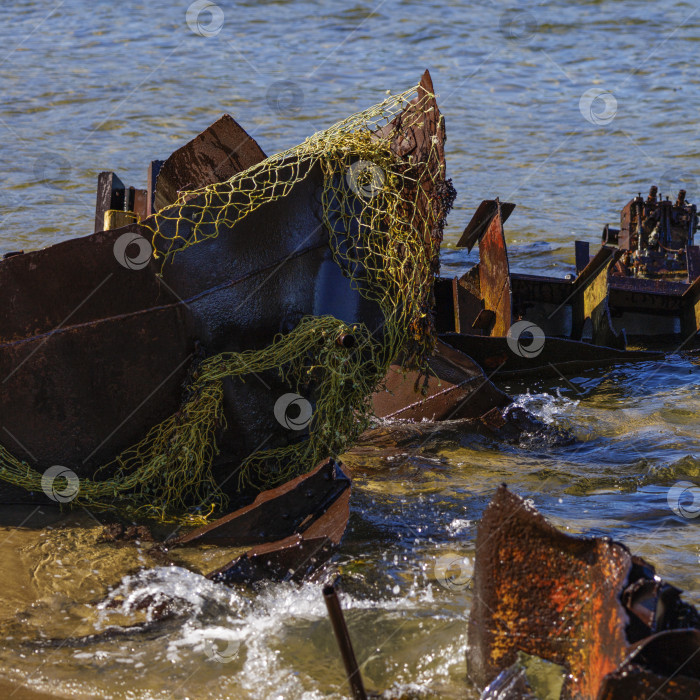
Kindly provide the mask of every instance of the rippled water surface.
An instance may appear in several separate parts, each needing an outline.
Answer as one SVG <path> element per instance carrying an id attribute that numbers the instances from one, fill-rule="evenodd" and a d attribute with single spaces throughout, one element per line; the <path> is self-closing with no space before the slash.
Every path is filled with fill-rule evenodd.
<path id="1" fill-rule="evenodd" d="M 443 267 L 454 275 L 476 260 L 453 246 L 479 200 L 496 196 L 519 205 L 505 227 L 513 268 L 562 275 L 572 270 L 574 237 L 594 241 L 631 196 L 657 182 L 665 193 L 684 185 L 692 202 L 699 193 L 700 11 L 696 3 L 677 0 L 519 3 L 386 0 L 382 2 L 220 2 L 224 26 L 210 38 L 196 35 L 184 19 L 189 2 L 18 2 L 0 6 L 0 252 L 40 247 L 92 231 L 96 173 L 114 169 L 127 183 L 144 187 L 147 162 L 164 157 L 225 112 L 233 114 L 269 154 L 295 144 L 314 131 L 416 83 L 425 67 L 430 68 L 448 129 L 447 167 L 459 194 L 446 234 Z M 465 649 L 470 590 L 441 585 L 439 563 L 453 557 L 468 566 L 479 516 L 498 484 L 504 481 L 570 532 L 612 535 L 657 565 L 667 579 L 688 591 L 687 599 L 700 604 L 700 520 L 679 518 L 668 506 L 668 489 L 679 480 L 700 482 L 698 358 L 674 353 L 664 361 L 595 371 L 562 380 L 530 380 L 502 386 L 551 425 L 551 436 L 524 437 L 518 444 L 496 443 L 452 425 L 439 430 L 384 426 L 345 459 L 355 476 L 350 527 L 334 565 L 343 575 L 349 625 L 369 688 L 437 697 L 465 697 Z M 0 532 L 2 602 L 0 606 L 0 674 L 21 687 L 13 697 L 28 697 L 30 689 L 75 698 L 312 698 L 348 696 L 318 585 L 266 585 L 255 592 L 217 587 L 188 569 L 211 571 L 228 552 L 194 551 L 179 569 L 157 566 L 141 548 L 100 543 L 99 526 L 85 511 L 63 516 L 45 508 L 27 515 L 7 511 Z M 589 107 L 582 96 L 595 87 L 609 96 Z M 556 428 L 570 430 L 575 441 L 555 440 Z M 167 619 L 156 619 L 164 600 L 171 601 Z"/>

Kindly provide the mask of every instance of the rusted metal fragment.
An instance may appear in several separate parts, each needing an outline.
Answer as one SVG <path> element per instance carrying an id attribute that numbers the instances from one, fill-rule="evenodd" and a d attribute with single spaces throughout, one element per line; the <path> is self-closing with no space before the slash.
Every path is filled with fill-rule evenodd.
<path id="1" fill-rule="evenodd" d="M 61 328 L 26 340 L 0 343 L 0 411 L 4 428 L 3 443 L 10 450 L 42 470 L 53 464 L 67 464 L 80 477 L 92 475 L 95 468 L 144 436 L 146 428 L 163 420 L 177 409 L 181 401 L 182 385 L 195 354 L 195 333 L 193 320 L 184 305 L 165 305 L 161 307 Z M 32 495 L 6 486 L 3 481 L 0 485 L 0 497 L 15 500 L 45 498 L 43 493 Z M 96 357 L 105 358 L 103 362 L 95 362 Z"/>
<path id="2" fill-rule="evenodd" d="M 455 247 L 466 247 L 470 253 L 477 240 L 478 242 L 485 234 L 493 219 L 498 214 L 499 200 L 483 200 L 478 207 L 472 218 L 465 228 L 460 239 Z M 505 202 L 500 204 L 501 220 L 503 226 L 512 213 L 516 205 L 512 203 Z"/>
<path id="3" fill-rule="evenodd" d="M 666 280 L 656 280 L 640 278 L 630 278 L 613 275 L 609 278 L 610 296 L 610 306 L 615 312 L 635 310 L 639 313 L 657 314 L 678 313 L 681 308 L 681 297 L 689 286 L 683 282 L 674 282 Z"/>
<path id="4" fill-rule="evenodd" d="M 571 338 L 578 340 L 582 338 L 585 323 L 589 318 L 591 322 L 592 342 L 596 345 L 601 345 L 621 349 L 627 347 L 624 332 L 618 335 L 613 328 L 608 302 L 608 272 L 622 254 L 621 251 L 603 246 L 573 282 L 571 296 L 571 304 L 573 311 Z"/>
<path id="5" fill-rule="evenodd" d="M 510 492 L 503 484 L 485 511 L 477 532 L 473 603 L 469 623 L 469 675 L 480 688 L 516 663 L 523 652 L 562 666 L 568 671 L 561 700 L 645 700 L 663 689 L 665 697 L 675 699 L 700 697 L 700 612 L 680 599 L 680 590 L 660 580 L 651 564 L 630 554 L 626 547 L 607 538 L 572 537 L 555 529 L 526 501 Z M 520 695 L 504 685 L 503 694 L 483 696 L 503 700 L 520 700 Z"/>
<path id="6" fill-rule="evenodd" d="M 264 160 L 266 156 L 255 140 L 227 113 L 188 143 L 173 153 L 163 164 L 157 176 L 155 191 L 155 211 L 177 201 L 179 190 L 194 190 L 216 182 L 221 182 L 246 169 Z"/>
<path id="7" fill-rule="evenodd" d="M 441 330 L 498 336 L 505 336 L 512 325 L 512 302 L 510 273 L 503 224 L 516 205 L 495 200 L 483 200 L 458 243 L 471 248 L 478 239 L 479 245 L 480 261 L 473 269 L 474 280 L 469 281 L 469 272 L 454 286 L 451 313 L 455 323 L 447 329 L 444 315 L 442 319 Z"/>
<path id="8" fill-rule="evenodd" d="M 618 597 L 632 566 L 632 557 L 626 548 L 609 540 L 572 537 L 556 530 L 527 502 L 501 486 L 482 516 L 477 533 L 473 601 L 469 622 L 469 676 L 482 689 L 502 670 L 515 662 L 519 650 L 566 667 L 570 673 L 565 682 L 565 697 L 594 700 L 605 676 L 616 669 L 626 656 L 628 647 L 625 632 L 627 617 Z"/>
<path id="9" fill-rule="evenodd" d="M 409 221 L 416 222 L 421 229 L 425 226 L 428 246 L 441 242 L 444 223 L 456 195 L 451 183 L 446 177 L 446 168 L 444 146 L 446 138 L 444 118 L 439 110 L 430 73 L 427 69 L 422 76 L 414 99 L 391 122 L 374 132 L 374 138 L 386 138 L 392 134 L 391 149 L 396 155 L 415 165 L 408 169 L 404 175 L 410 177 L 413 173 L 417 179 L 401 214 Z M 431 264 L 434 274 L 439 272 L 439 251 L 436 247 Z M 424 166 L 418 164 L 430 164 L 432 173 L 428 175 Z M 425 323 L 432 324 L 432 315 L 427 313 Z"/>
<path id="10" fill-rule="evenodd" d="M 102 172 L 98 175 L 95 216 L 94 232 L 98 232 L 104 230 L 105 215 L 108 210 L 124 210 L 125 185 L 114 172 Z"/>
<path id="11" fill-rule="evenodd" d="M 693 698 L 700 698 L 700 631 L 693 629 L 663 631 L 641 642 L 633 651 L 627 660 L 616 670 L 605 677 L 598 696 L 598 700 L 648 700 L 654 696 L 668 700 L 689 700 Z"/>
<path id="12" fill-rule="evenodd" d="M 293 535 L 281 541 L 260 545 L 250 550 L 239 558 L 219 569 L 206 575 L 211 581 L 228 585 L 253 583 L 260 580 L 283 581 L 301 581 L 329 559 L 333 552 L 333 546 L 329 538 L 323 536 L 309 539 L 298 535 Z"/>
<path id="13" fill-rule="evenodd" d="M 592 367 L 621 362 L 648 361 L 663 358 L 662 352 L 618 350 L 563 338 L 547 337 L 539 350 L 528 354 L 528 343 L 522 340 L 522 350 L 514 339 L 448 333 L 439 335 L 442 341 L 469 355 L 478 365 L 482 367 L 487 375 L 496 377 L 533 372 L 543 375 L 555 376 Z"/>
<path id="14" fill-rule="evenodd" d="M 215 544 L 223 546 L 248 546 L 283 539 L 307 528 L 328 509 L 346 489 L 350 488 L 350 480 L 337 462 L 329 458 L 312 470 L 276 488 L 260 493 L 253 503 L 190 533 L 176 540 L 173 544 L 183 545 L 194 544 Z"/>
<path id="15" fill-rule="evenodd" d="M 673 282 L 661 279 L 630 278 L 611 274 L 608 279 L 609 296 L 608 305 L 612 315 L 619 316 L 625 313 L 641 314 L 650 317 L 648 328 L 642 335 L 657 334 L 653 318 L 682 318 L 684 309 L 683 296 L 689 285 L 682 282 Z M 543 328 L 548 335 L 558 334 L 558 331 L 550 330 L 546 321 L 553 316 L 552 307 L 562 309 L 567 305 L 572 291 L 572 281 L 560 278 L 530 275 L 521 273 L 511 273 L 514 315 L 530 318 Z M 540 315 L 532 314 L 538 307 L 544 309 Z"/>
<path id="16" fill-rule="evenodd" d="M 604 245 L 585 265 L 578 276 L 573 280 L 515 273 L 511 275 L 514 315 L 523 317 L 543 325 L 546 335 L 564 335 L 561 331 L 553 330 L 549 325 L 557 325 L 556 317 L 567 306 L 572 308 L 570 338 L 580 340 L 584 332 L 586 321 L 590 319 L 592 340 L 594 344 L 623 349 L 626 345 L 624 333 L 618 334 L 613 328 L 608 301 L 608 290 L 613 278 L 609 278 L 609 271 L 623 253 Z M 588 255 L 586 245 L 577 255 L 577 266 L 583 264 Z M 541 304 L 550 305 L 555 308 L 542 307 L 542 313 L 533 313 L 533 308 Z"/>
<path id="17" fill-rule="evenodd" d="M 614 238 L 617 245 L 631 254 L 626 257 L 625 266 L 633 270 L 635 276 L 682 276 L 685 263 L 682 259 L 686 246 L 692 246 L 697 226 L 697 207 L 686 201 L 686 190 L 680 189 L 675 203 L 669 199 L 657 198 L 658 188 L 652 185 L 646 200 L 639 195 L 627 203 L 620 213 L 620 228 Z M 610 238 L 610 229 L 608 229 L 606 238 Z"/>
<path id="18" fill-rule="evenodd" d="M 494 408 L 503 408 L 511 402 L 510 397 L 498 389 L 487 379 L 482 370 L 470 357 L 439 341 L 434 355 L 428 363 L 432 372 L 425 385 L 416 372 L 403 373 L 399 366 L 392 365 L 386 377 L 385 389 L 374 394 L 372 398 L 375 415 L 381 418 L 408 420 L 441 420 L 479 418 Z"/>
<path id="19" fill-rule="evenodd" d="M 129 209 L 133 211 L 139 221 L 146 218 L 151 214 L 148 210 L 148 191 L 144 189 L 129 188 L 133 191 L 133 200 Z"/>
<path id="20" fill-rule="evenodd" d="M 349 516 L 350 488 L 347 488 L 326 511 L 324 514 L 299 533 L 275 542 L 258 545 L 228 564 L 206 576 L 213 581 L 226 584 L 249 583 L 264 579 L 278 581 L 300 581 L 310 576 L 331 557 L 340 542 L 346 528 Z"/>
<path id="21" fill-rule="evenodd" d="M 495 336 L 505 336 L 512 325 L 511 293 L 510 274 L 500 204 L 497 198 L 496 203 L 496 212 L 487 228 L 485 233 L 479 240 L 480 261 L 479 268 L 480 287 L 485 309 L 494 313 L 493 323 L 488 334 Z"/>

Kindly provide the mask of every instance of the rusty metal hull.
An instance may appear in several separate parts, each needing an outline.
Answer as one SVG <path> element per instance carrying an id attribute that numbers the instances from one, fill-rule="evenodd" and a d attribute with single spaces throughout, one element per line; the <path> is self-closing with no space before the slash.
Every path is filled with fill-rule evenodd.
<path id="1" fill-rule="evenodd" d="M 515 353 L 509 345 L 507 338 L 499 337 L 477 336 L 448 333 L 440 336 L 442 341 L 471 356 L 476 363 L 493 379 L 520 374 L 536 373 L 540 376 L 555 377 L 590 368 L 620 363 L 659 360 L 665 356 L 661 352 L 620 350 L 562 338 L 547 337 L 540 352 L 531 356 Z"/>
<path id="2" fill-rule="evenodd" d="M 381 310 L 355 290 L 333 260 L 321 214 L 322 173 L 317 165 L 282 199 L 258 208 L 230 229 L 223 227 L 218 236 L 179 252 L 161 271 L 161 260 L 152 260 L 141 269 L 131 269 L 116 258 L 115 245 L 124 234 L 151 236 L 139 223 L 94 234 L 0 261 L 0 383 L 0 444 L 41 472 L 54 464 L 68 466 L 80 477 L 93 476 L 95 469 L 144 437 L 149 429 L 178 410 L 188 373 L 196 359 L 227 351 L 264 348 L 279 333 L 290 332 L 305 315 L 332 314 L 347 322 L 365 322 L 371 329 L 381 326 Z M 304 437 L 280 425 L 274 417 L 274 402 L 290 389 L 272 372 L 263 376 L 225 382 L 224 412 L 228 428 L 217 437 L 220 454 L 214 467 L 214 477 L 231 496 L 237 492 L 237 480 L 230 474 L 244 458 L 264 445 L 266 450 Z M 221 166 L 211 151 L 211 140 L 194 141 L 167 161 L 157 178 L 171 183 L 168 197 L 184 182 L 198 184 L 248 165 L 264 155 L 258 145 L 230 119 L 216 129 L 232 128 L 228 141 L 237 143 L 246 158 L 231 157 Z M 406 107 L 402 129 L 393 146 L 418 157 L 435 138 L 442 149 L 444 127 L 433 99 L 424 120 L 414 104 Z M 0 483 L 0 501 L 43 500 L 43 494 L 28 494 Z M 424 88 L 431 89 L 428 72 L 423 77 Z"/>

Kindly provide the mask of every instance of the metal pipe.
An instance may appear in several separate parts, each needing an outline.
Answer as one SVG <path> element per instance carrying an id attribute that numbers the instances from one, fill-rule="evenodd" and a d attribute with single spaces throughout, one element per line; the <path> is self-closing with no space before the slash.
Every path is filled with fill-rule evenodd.
<path id="1" fill-rule="evenodd" d="M 334 584 L 324 586 L 323 593 L 334 634 L 342 656 L 348 680 L 354 700 L 367 700 L 367 695 L 363 683 L 360 671 L 355 656 L 346 623 Z"/>
<path id="2" fill-rule="evenodd" d="M 353 335 L 348 333 L 344 333 L 339 336 L 337 340 L 338 345 L 344 348 L 349 349 L 355 346 L 356 341 Z"/>

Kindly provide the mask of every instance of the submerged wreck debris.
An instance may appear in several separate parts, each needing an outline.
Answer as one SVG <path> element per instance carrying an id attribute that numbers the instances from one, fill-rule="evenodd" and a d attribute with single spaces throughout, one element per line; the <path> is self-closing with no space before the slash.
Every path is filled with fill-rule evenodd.
<path id="1" fill-rule="evenodd" d="M 604 245 L 616 246 L 623 254 L 610 273 L 610 303 L 626 323 L 634 323 L 633 332 L 641 334 L 679 332 L 684 341 L 694 336 L 700 328 L 700 248 L 693 243 L 698 221 L 697 208 L 686 200 L 686 191 L 681 188 L 674 203 L 667 197 L 657 199 L 658 187 L 652 186 L 646 201 L 639 195 L 625 205 L 621 212 L 620 229 L 604 228 L 602 237 Z M 585 260 L 588 250 L 585 243 L 577 242 L 577 268 L 579 259 Z"/>
<path id="2" fill-rule="evenodd" d="M 248 546 L 279 540 L 304 531 L 327 510 L 345 492 L 351 488 L 351 482 L 339 463 L 329 457 L 309 472 L 270 490 L 260 493 L 252 504 L 243 507 L 213 522 L 176 539 L 168 544 L 180 546 L 195 544 L 214 544 L 222 546 Z"/>
<path id="3" fill-rule="evenodd" d="M 257 545 L 239 557 L 208 575 L 213 581 L 227 584 L 240 583 L 251 583 L 262 579 L 282 581 L 301 581 L 315 574 L 336 550 L 346 529 L 349 517 L 350 482 L 338 465 L 334 465 L 342 477 L 336 479 L 346 485 L 338 494 L 321 505 L 308 510 L 308 514 L 294 529 L 294 534 L 275 541 Z M 278 517 L 285 519 L 286 511 L 281 511 Z"/>
<path id="4" fill-rule="evenodd" d="M 435 293 L 438 300 L 438 329 L 443 340 L 462 350 L 468 345 L 470 355 L 488 371 L 511 372 L 546 371 L 563 358 L 572 370 L 596 364 L 654 359 L 648 352 L 627 350 L 627 335 L 643 343 L 654 336 L 680 335 L 686 345 L 700 329 L 700 250 L 693 242 L 698 219 L 695 206 L 686 202 L 684 190 L 679 193 L 676 203 L 656 201 L 656 190 L 653 186 L 646 203 L 639 196 L 622 209 L 620 230 L 605 226 L 602 247 L 591 257 L 589 243 L 575 241 L 576 275 L 566 279 L 510 272 L 503 226 L 516 205 L 495 200 L 483 200 L 456 245 L 470 249 L 478 242 L 481 261 L 460 278 L 438 280 Z M 520 343 L 521 333 L 531 336 L 531 343 Z"/>
<path id="5" fill-rule="evenodd" d="M 503 224 L 513 211 L 515 205 L 494 200 L 483 200 L 457 245 L 471 249 L 478 242 L 481 261 L 459 279 L 439 279 L 436 284 L 437 326 L 443 341 L 467 353 L 488 372 L 497 370 L 499 374 L 538 372 L 552 373 L 552 365 L 573 370 L 601 364 L 654 359 L 659 353 L 626 349 L 626 326 L 630 325 L 631 335 L 642 341 L 656 335 L 681 333 L 685 343 L 691 340 L 700 327 L 700 256 L 690 233 L 697 215 L 680 194 L 676 207 L 664 205 L 667 211 L 666 220 L 679 223 L 675 230 L 678 238 L 678 226 L 687 232 L 688 244 L 683 252 L 628 251 L 605 244 L 594 256 L 590 256 L 588 243 L 576 242 L 576 277 L 567 279 L 510 272 L 503 228 Z M 643 259 L 646 254 L 661 256 L 675 271 L 674 276 L 643 277 L 644 266 L 630 267 L 629 261 Z M 630 219 L 631 202 L 623 211 L 623 221 Z M 608 233 L 605 241 L 618 241 L 616 235 Z M 658 222 L 658 214 L 650 214 L 648 220 Z M 522 334 L 530 337 L 530 342 L 521 341 Z"/>
<path id="6" fill-rule="evenodd" d="M 481 697 L 508 700 L 542 697 L 533 693 L 524 669 L 523 654 L 562 666 L 565 672 L 561 698 L 588 700 L 646 700 L 663 688 L 663 697 L 684 700 L 700 696 L 700 613 L 680 598 L 681 591 L 660 579 L 651 565 L 630 553 L 626 547 L 607 538 L 573 537 L 557 530 L 525 500 L 513 494 L 503 484 L 485 510 L 477 532 L 473 602 L 469 622 L 468 674 L 478 689 L 489 685 Z"/>
<path id="7" fill-rule="evenodd" d="M 98 508 L 120 508 L 137 517 L 200 518 L 214 507 L 220 512 L 247 487 L 269 488 L 299 475 L 323 459 L 341 453 L 368 424 L 372 395 L 394 361 L 407 370 L 423 371 L 434 346 L 433 288 L 444 221 L 455 194 L 445 176 L 443 121 L 427 71 L 418 85 L 307 139 L 302 145 L 266 159 L 261 149 L 232 119 L 226 116 L 161 164 L 151 163 L 147 191 L 124 187 L 113 173 L 100 175 L 95 227 L 117 221 L 109 212 L 132 210 L 134 223 L 0 261 L 0 289 L 8 290 L 0 349 L 0 372 L 5 376 L 0 412 L 6 431 L 0 446 L 0 500 L 43 501 L 41 474 L 51 464 L 69 465 L 81 482 L 73 503 Z M 294 391 L 312 406 L 311 424 L 297 432 L 275 417 L 276 400 Z M 32 465 L 16 454 L 18 445 L 26 446 Z"/>
<path id="8" fill-rule="evenodd" d="M 208 578 L 221 583 L 251 583 L 261 579 L 301 581 L 314 573 L 334 552 L 339 545 L 348 523 L 351 482 L 339 463 L 329 458 L 310 471 L 276 488 L 260 493 L 253 503 L 173 541 L 172 546 L 211 544 L 222 546 L 255 546 L 231 562 L 208 574 Z"/>
<path id="9" fill-rule="evenodd" d="M 416 392 L 416 387 L 422 380 L 418 372 L 403 372 L 400 366 L 392 365 L 386 377 L 382 390 L 374 393 L 372 398 L 374 415 L 380 418 L 410 420 L 436 420 L 480 418 L 496 408 L 504 409 L 512 402 L 511 398 L 492 384 L 486 377 L 481 367 L 468 356 L 438 340 L 434 353 L 428 360 L 428 371 L 422 392 Z"/>

